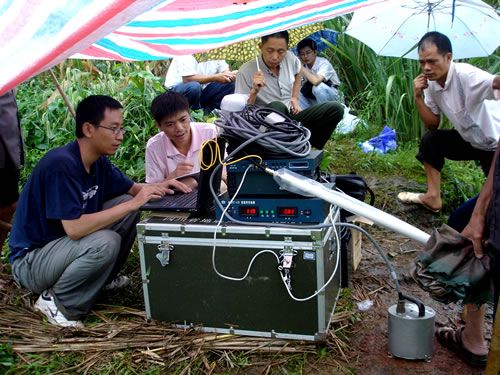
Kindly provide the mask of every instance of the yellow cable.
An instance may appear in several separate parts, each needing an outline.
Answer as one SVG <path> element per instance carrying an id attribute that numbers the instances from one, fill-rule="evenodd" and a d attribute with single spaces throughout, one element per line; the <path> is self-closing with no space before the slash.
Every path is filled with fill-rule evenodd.
<path id="1" fill-rule="evenodd" d="M 263 162 L 262 158 L 258 155 L 247 155 L 236 160 L 229 162 L 223 163 L 222 160 L 221 151 L 219 146 L 216 140 L 212 139 L 203 142 L 200 149 L 199 153 L 200 163 L 200 168 L 203 170 L 207 170 L 214 166 L 218 162 L 224 166 L 236 163 L 246 159 L 253 158 L 258 159 L 260 164 Z M 206 147 L 210 147 L 210 160 L 208 161 L 203 160 L 203 149 Z"/>

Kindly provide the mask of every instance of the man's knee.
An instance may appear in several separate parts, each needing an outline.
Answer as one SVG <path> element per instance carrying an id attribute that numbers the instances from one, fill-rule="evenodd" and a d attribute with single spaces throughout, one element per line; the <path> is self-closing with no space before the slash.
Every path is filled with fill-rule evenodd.
<path id="1" fill-rule="evenodd" d="M 190 95 L 198 97 L 201 95 L 202 89 L 201 84 L 197 82 L 187 82 L 189 83 L 185 83 L 184 86 L 183 90 L 185 95 Z"/>
<path id="2" fill-rule="evenodd" d="M 179 93 L 185 96 L 188 100 L 190 106 L 198 105 L 199 100 L 202 92 L 201 84 L 197 82 L 190 82 L 184 83 L 178 85 L 173 88 L 174 91 Z"/>
<path id="3" fill-rule="evenodd" d="M 277 111 L 286 115 L 289 115 L 289 113 L 288 109 L 284 103 L 279 101 L 275 101 L 266 105 L 266 107 L 273 109 Z"/>
<path id="4" fill-rule="evenodd" d="M 420 148 L 431 146 L 435 146 L 439 144 L 440 140 L 440 138 L 439 134 L 437 130 L 430 130 L 423 134 L 423 135 L 420 142 Z"/>
<path id="5" fill-rule="evenodd" d="M 330 87 L 324 83 L 320 83 L 319 85 L 315 86 L 313 86 L 312 91 L 312 92 L 316 99 L 318 103 L 321 103 L 329 101 L 334 101 L 338 100 L 338 97 L 337 90 L 331 87 Z"/>
<path id="6" fill-rule="evenodd" d="M 103 229 L 88 235 L 86 239 L 88 243 L 89 250 L 86 255 L 95 259 L 96 264 L 112 264 L 118 256 L 121 244 L 121 237 L 119 234 L 112 230 Z"/>
<path id="7" fill-rule="evenodd" d="M 327 117 L 332 120 L 334 124 L 336 124 L 342 120 L 344 112 L 344 106 L 337 102 L 326 102 L 317 105 L 321 110 L 323 114 L 323 116 Z"/>

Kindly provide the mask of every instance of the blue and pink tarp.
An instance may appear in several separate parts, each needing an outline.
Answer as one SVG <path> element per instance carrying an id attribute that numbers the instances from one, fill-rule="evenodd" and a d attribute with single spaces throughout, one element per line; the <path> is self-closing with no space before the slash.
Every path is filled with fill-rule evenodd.
<path id="1" fill-rule="evenodd" d="M 208 0 L 0 0 L 0 94 L 68 58 L 106 59 L 124 61 L 162 60 L 175 56 L 201 52 L 278 31 L 327 20 L 383 0 Z"/>

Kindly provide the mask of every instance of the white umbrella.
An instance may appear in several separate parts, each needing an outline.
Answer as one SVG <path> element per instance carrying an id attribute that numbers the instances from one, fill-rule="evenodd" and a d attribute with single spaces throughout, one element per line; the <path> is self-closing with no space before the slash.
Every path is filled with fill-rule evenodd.
<path id="1" fill-rule="evenodd" d="M 346 33 L 364 43 L 374 50 L 377 54 L 385 56 L 404 57 L 417 59 L 418 55 L 415 46 L 423 35 L 429 31 L 438 31 L 448 36 L 452 43 L 454 58 L 465 58 L 491 55 L 500 44 L 500 18 L 492 7 L 480 0 L 388 0 L 355 11 Z"/>

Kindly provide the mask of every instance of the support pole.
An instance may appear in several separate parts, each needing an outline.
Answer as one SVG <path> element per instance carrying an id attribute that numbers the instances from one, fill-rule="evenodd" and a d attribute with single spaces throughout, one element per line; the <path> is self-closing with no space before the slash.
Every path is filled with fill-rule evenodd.
<path id="1" fill-rule="evenodd" d="M 74 109 L 58 81 L 51 68 L 48 71 L 51 77 L 55 84 L 57 89 L 61 95 L 65 103 L 73 117 L 73 118 L 77 117 Z"/>

